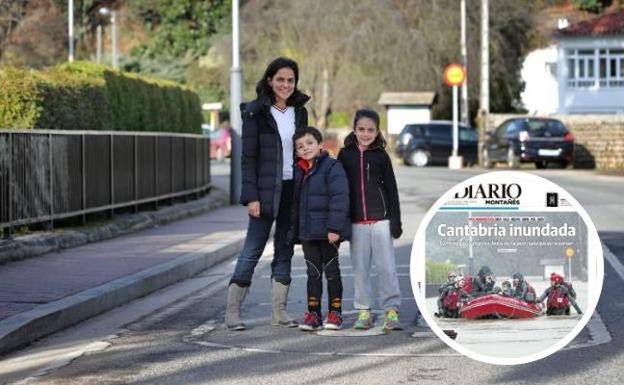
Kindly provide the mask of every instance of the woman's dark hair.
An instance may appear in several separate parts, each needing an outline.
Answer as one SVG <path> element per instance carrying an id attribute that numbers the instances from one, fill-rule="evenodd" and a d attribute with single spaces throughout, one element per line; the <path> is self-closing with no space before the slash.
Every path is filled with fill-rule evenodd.
<path id="1" fill-rule="evenodd" d="M 293 70 L 295 79 L 295 91 L 293 95 L 297 94 L 297 87 L 299 75 L 299 71 L 297 63 L 292 59 L 284 57 L 278 57 L 271 62 L 267 67 L 261 79 L 256 83 L 256 93 L 258 97 L 265 95 L 270 96 L 273 103 L 275 97 L 272 89 L 268 81 L 269 78 L 273 78 L 278 71 L 283 68 L 289 68 Z"/>
<path id="2" fill-rule="evenodd" d="M 317 128 L 310 126 L 297 130 L 293 136 L 293 143 L 294 143 L 299 139 L 303 137 L 308 134 L 314 137 L 317 142 L 317 143 L 321 143 L 323 140 L 322 134 Z"/>
<path id="3" fill-rule="evenodd" d="M 362 118 L 368 118 L 372 120 L 375 124 L 376 127 L 379 131 L 380 125 L 380 118 L 377 112 L 371 109 L 361 109 L 356 111 L 354 118 L 353 124 L 353 128 L 354 130 L 356 126 L 358 121 Z"/>

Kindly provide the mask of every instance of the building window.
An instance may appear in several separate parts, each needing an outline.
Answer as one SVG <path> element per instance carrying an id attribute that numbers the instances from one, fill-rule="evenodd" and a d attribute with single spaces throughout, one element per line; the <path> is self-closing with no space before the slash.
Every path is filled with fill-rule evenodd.
<path id="1" fill-rule="evenodd" d="M 586 49 L 578 50 L 570 49 L 566 50 L 567 61 L 567 83 L 569 87 L 576 88 L 584 88 L 597 86 L 602 87 L 624 87 L 624 49 L 610 48 L 612 49 Z"/>

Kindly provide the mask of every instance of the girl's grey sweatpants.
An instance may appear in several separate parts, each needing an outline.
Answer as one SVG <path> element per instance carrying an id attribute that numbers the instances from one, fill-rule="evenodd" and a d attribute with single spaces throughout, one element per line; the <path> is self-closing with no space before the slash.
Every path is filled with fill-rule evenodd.
<path id="1" fill-rule="evenodd" d="M 390 230 L 389 220 L 383 220 L 370 224 L 352 224 L 352 232 L 350 244 L 350 251 L 354 276 L 354 307 L 359 310 L 372 309 L 373 305 L 371 282 L 371 264 L 375 263 L 377 276 L 377 294 L 381 309 L 385 311 L 393 309 L 398 311 L 401 297 L 396 269 L 395 255 Z"/>

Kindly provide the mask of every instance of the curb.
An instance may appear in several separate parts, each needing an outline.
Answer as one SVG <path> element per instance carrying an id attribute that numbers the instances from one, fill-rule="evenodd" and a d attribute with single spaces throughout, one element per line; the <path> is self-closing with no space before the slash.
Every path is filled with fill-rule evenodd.
<path id="1" fill-rule="evenodd" d="M 173 260 L 142 271 L 81 292 L 51 303 L 45 304 L 28 311 L 14 315 L 0 322 L 0 354 L 5 354 L 41 338 L 146 295 L 179 281 L 193 276 L 202 271 L 239 253 L 243 246 L 245 235 L 241 234 L 214 243 L 199 250 L 181 256 Z"/>
<path id="2" fill-rule="evenodd" d="M 34 257 L 51 252 L 109 239 L 197 215 L 228 205 L 228 197 L 227 193 L 212 186 L 208 195 L 200 199 L 167 207 L 161 207 L 158 211 L 133 214 L 120 215 L 111 221 L 91 227 L 87 226 L 73 230 L 57 230 L 50 232 L 28 235 L 10 240 L 0 240 L 0 264 Z"/>

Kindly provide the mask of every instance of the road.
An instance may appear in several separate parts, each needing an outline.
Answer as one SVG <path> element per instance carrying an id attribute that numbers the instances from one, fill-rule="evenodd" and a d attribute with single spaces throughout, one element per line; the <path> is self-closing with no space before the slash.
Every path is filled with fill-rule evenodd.
<path id="1" fill-rule="evenodd" d="M 405 233 L 395 244 L 402 297 L 401 319 L 406 329 L 385 336 L 377 327 L 366 333 L 355 333 L 348 329 L 338 332 L 309 333 L 269 326 L 270 306 L 270 255 L 266 252 L 257 268 L 250 294 L 245 303 L 243 316 L 251 327 L 247 332 L 228 332 L 222 325 L 228 280 L 234 266 L 231 261 L 215 267 L 194 278 L 151 296 L 151 312 L 137 321 L 128 321 L 146 303 L 139 301 L 41 341 L 35 348 L 21 352 L 23 368 L 21 383 L 44 384 L 291 384 L 410 384 L 483 383 L 604 384 L 619 383 L 624 365 L 624 334 L 622 322 L 624 303 L 618 296 L 624 289 L 624 219 L 620 201 L 624 188 L 624 178 L 597 175 L 591 172 L 572 170 L 530 170 L 557 183 L 570 192 L 585 208 L 595 223 L 602 241 L 614 254 L 607 252 L 603 293 L 590 327 L 585 329 L 567 348 L 551 356 L 533 363 L 515 366 L 499 366 L 481 363 L 458 354 L 436 338 L 418 316 L 409 280 L 409 260 L 412 242 L 418 225 L 427 210 L 441 194 L 460 181 L 483 172 L 480 168 L 454 171 L 443 168 L 418 169 L 398 166 L 396 170 L 399 186 Z M 293 281 L 288 308 L 292 314 L 302 318 L 305 307 L 305 265 L 299 247 L 293 261 Z M 343 274 L 345 321 L 348 326 L 357 316 L 352 310 L 353 285 L 348 246 L 342 244 L 340 261 Z M 65 360 L 43 370 L 29 371 L 28 363 L 57 349 L 78 346 L 82 340 L 90 343 L 78 353 L 67 354 Z M 185 286 L 195 285 L 196 290 L 183 296 L 172 305 L 159 308 L 159 298 L 177 290 L 182 292 Z M 214 184 L 227 186 L 227 165 L 217 165 L 215 169 Z M 92 336 L 106 329 L 108 334 L 94 342 Z M 197 286 L 204 279 L 207 286 Z"/>

